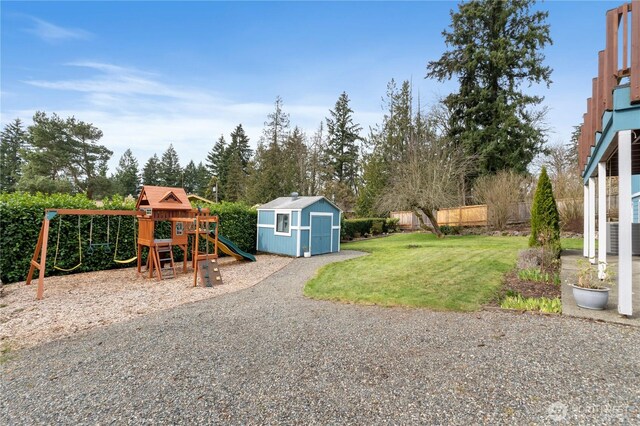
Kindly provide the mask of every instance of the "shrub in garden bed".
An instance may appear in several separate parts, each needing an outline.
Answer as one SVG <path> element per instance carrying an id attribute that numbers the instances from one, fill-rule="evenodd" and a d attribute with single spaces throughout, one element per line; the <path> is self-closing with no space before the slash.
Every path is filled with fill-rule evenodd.
<path id="1" fill-rule="evenodd" d="M 513 295 L 511 296 L 507 296 L 501 303 L 501 307 L 505 309 L 514 309 L 530 311 L 538 311 L 546 313 L 562 313 L 562 304 L 560 298 L 556 298 L 550 299 L 545 297 L 535 298 L 524 298 L 519 295 Z"/>
<path id="2" fill-rule="evenodd" d="M 559 262 L 551 250 L 544 250 L 540 247 L 520 250 L 516 268 L 506 275 L 503 290 L 507 295 L 501 300 L 501 307 L 505 308 L 531 310 L 540 310 L 544 312 L 561 312 L 559 297 L 561 293 L 559 271 Z"/>
<path id="3" fill-rule="evenodd" d="M 344 239 L 352 239 L 367 235 L 378 235 L 383 233 L 394 232 L 398 229 L 399 218 L 359 218 L 357 219 L 347 219 L 343 220 L 341 230 L 342 228 L 341 237 Z"/>

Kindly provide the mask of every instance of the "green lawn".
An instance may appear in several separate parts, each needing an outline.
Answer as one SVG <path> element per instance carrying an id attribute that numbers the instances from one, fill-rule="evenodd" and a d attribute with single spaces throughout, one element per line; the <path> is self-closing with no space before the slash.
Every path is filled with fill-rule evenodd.
<path id="1" fill-rule="evenodd" d="M 454 236 L 439 240 L 432 235 L 415 233 L 394 235 L 389 237 L 345 244 L 341 248 L 370 252 L 367 256 L 325 266 L 305 287 L 304 294 L 312 298 L 389 306 L 427 307 L 436 310 L 456 310 L 467 311 L 476 310 L 495 296 L 501 285 L 503 275 L 514 267 L 518 251 L 527 247 L 527 237 Z"/>
<path id="2" fill-rule="evenodd" d="M 563 249 L 578 250 L 582 250 L 583 246 L 583 239 L 581 238 L 562 238 L 561 241 L 561 245 Z"/>

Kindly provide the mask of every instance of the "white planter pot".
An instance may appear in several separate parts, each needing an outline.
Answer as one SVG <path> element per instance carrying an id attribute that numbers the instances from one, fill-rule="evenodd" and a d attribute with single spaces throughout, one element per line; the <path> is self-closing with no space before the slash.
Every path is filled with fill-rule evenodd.
<path id="1" fill-rule="evenodd" d="M 608 301 L 610 288 L 600 289 L 590 289 L 571 285 L 574 298 L 578 306 L 583 308 L 597 310 L 602 310 L 606 308 Z"/>
<path id="2" fill-rule="evenodd" d="M 309 258 L 311 257 L 311 253 L 310 251 L 306 251 L 305 253 L 304 251 L 304 256 L 305 258 Z"/>

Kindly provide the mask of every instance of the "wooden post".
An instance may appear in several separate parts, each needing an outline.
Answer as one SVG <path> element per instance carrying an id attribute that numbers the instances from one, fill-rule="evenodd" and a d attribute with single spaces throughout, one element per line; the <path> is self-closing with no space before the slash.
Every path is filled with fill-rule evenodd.
<path id="1" fill-rule="evenodd" d="M 631 130 L 627 130 L 618 132 L 618 179 L 619 191 L 618 198 L 619 230 L 618 234 L 619 238 L 618 261 L 618 312 L 622 315 L 632 315 L 632 280 L 633 276 L 632 267 L 632 202 L 631 198 L 632 190 L 631 177 L 632 171 Z"/>
<path id="2" fill-rule="evenodd" d="M 50 218 L 56 215 L 46 212 L 43 221 L 37 244 L 34 253 L 33 257 L 30 263 L 30 267 L 27 279 L 26 284 L 30 286 L 33 276 L 33 274 L 36 268 L 39 270 L 39 274 L 36 297 L 39 301 L 43 298 L 44 290 L 44 279 L 46 268 L 46 258 Z"/>
<path id="3" fill-rule="evenodd" d="M 199 248 L 200 221 L 200 217 L 198 214 L 196 217 L 195 236 L 194 249 L 192 255 L 194 262 L 194 277 L 193 286 L 196 287 L 197 285 L 198 266 Z"/>
<path id="4" fill-rule="evenodd" d="M 632 4 L 631 23 L 631 58 L 630 78 L 631 100 L 632 103 L 640 102 L 640 0 L 633 0 Z"/>
<path id="5" fill-rule="evenodd" d="M 40 259 L 40 266 L 38 283 L 37 290 L 37 299 L 40 300 L 43 298 L 44 290 L 44 280 L 46 268 L 46 259 L 47 253 L 48 237 L 50 221 L 48 217 L 45 216 L 42 243 L 42 249 Z"/>
<path id="6" fill-rule="evenodd" d="M 40 264 L 38 263 L 38 259 L 41 253 L 43 236 L 44 232 L 46 216 L 42 223 L 41 228 L 36 246 L 32 259 L 30 263 L 30 267 L 26 281 L 26 285 L 30 285 L 32 280 L 33 274 L 36 268 L 40 269 Z"/>

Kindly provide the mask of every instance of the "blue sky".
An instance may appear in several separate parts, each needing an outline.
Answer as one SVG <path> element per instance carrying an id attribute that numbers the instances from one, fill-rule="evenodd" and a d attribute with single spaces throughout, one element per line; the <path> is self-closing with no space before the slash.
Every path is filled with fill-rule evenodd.
<path id="1" fill-rule="evenodd" d="M 18 2 L 1 1 L 1 125 L 19 117 L 28 124 L 34 111 L 41 110 L 93 123 L 105 133 L 101 142 L 113 151 L 112 170 L 123 151 L 130 147 L 142 165 L 154 153 L 160 154 L 173 142 L 184 166 L 189 160 L 202 161 L 221 133 L 227 135 L 239 123 L 243 124 L 255 147 L 276 96 L 281 96 L 292 123 L 301 127 L 311 136 L 343 90 L 349 94 L 355 118 L 365 129 L 382 121 L 382 99 L 389 79 L 411 79 L 424 107 L 456 88 L 455 82 L 443 83 L 424 79 L 426 63 L 439 57 L 445 48 L 440 32 L 449 25 L 449 12 L 457 2 Z M 546 48 L 547 63 L 554 69 L 551 88 L 537 87 L 530 89 L 546 97 L 551 143 L 568 141 L 572 126 L 580 123 L 591 88 L 591 80 L 597 73 L 597 51 L 604 48 L 605 12 L 623 2 L 576 2 L 546 1 L 536 7 L 550 11 L 549 21 L 554 45 Z"/>

